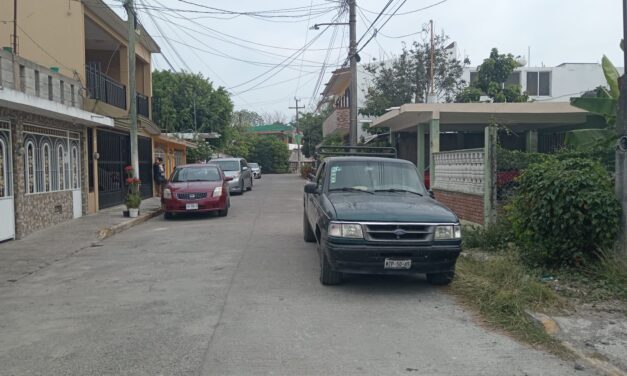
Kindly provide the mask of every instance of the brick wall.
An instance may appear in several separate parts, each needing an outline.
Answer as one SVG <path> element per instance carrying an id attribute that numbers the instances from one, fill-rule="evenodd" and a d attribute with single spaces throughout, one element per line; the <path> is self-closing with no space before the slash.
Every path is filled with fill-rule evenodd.
<path id="1" fill-rule="evenodd" d="M 463 193 L 440 190 L 434 190 L 435 198 L 450 209 L 461 219 L 473 222 L 479 224 L 484 224 L 483 211 L 484 209 L 482 196 Z"/>
<path id="2" fill-rule="evenodd" d="M 334 132 L 339 129 L 341 134 L 345 134 L 348 132 L 350 123 L 350 109 L 346 108 L 338 108 L 323 122 L 323 136 L 326 136 Z"/>

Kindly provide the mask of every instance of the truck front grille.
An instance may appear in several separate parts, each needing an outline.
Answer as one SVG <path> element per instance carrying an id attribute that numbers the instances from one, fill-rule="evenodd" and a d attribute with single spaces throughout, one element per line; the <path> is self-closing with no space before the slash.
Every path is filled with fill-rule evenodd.
<path id="1" fill-rule="evenodd" d="M 389 224 L 365 224 L 367 239 L 373 241 L 389 241 L 412 242 L 419 242 L 431 240 L 433 231 L 432 226 L 428 225 L 416 224 L 391 223 Z"/>

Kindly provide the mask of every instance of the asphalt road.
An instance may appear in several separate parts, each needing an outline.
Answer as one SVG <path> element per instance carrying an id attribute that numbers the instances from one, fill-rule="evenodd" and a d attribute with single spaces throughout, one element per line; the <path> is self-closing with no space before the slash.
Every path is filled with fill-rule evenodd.
<path id="1" fill-rule="evenodd" d="M 233 197 L 229 217 L 189 217 L 167 221 L 160 217 L 57 262 L 17 282 L 0 288 L 0 375 L 396 375 L 585 375 L 587 371 L 574 371 L 572 362 L 563 361 L 518 343 L 504 335 L 485 329 L 442 288 L 428 285 L 423 278 L 353 277 L 341 286 L 325 287 L 318 283 L 318 262 L 315 246 L 302 242 L 302 180 L 294 176 L 266 176 L 256 182 L 253 192 Z"/>

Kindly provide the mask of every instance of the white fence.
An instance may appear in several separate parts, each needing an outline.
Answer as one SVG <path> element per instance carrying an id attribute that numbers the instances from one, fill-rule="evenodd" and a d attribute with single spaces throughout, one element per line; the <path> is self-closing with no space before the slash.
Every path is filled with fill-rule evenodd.
<path id="1" fill-rule="evenodd" d="M 479 149 L 473 149 L 439 152 L 433 154 L 434 166 L 434 180 L 431 184 L 431 189 L 457 192 L 476 195 L 484 195 L 484 148 Z"/>

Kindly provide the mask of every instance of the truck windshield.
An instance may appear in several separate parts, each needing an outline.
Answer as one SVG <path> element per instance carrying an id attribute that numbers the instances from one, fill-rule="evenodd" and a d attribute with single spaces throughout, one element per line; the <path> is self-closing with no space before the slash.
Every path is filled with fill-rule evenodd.
<path id="1" fill-rule="evenodd" d="M 171 181 L 176 183 L 177 182 L 206 181 L 220 181 L 221 177 L 219 171 L 216 167 L 208 167 L 185 167 L 176 169 L 174 173 Z"/>
<path id="2" fill-rule="evenodd" d="M 251 163 L 253 162 L 249 163 L 248 162 L 248 166 L 252 169 L 257 168 L 259 167 L 257 163 Z"/>
<path id="3" fill-rule="evenodd" d="M 423 195 L 427 192 L 420 180 L 417 170 L 413 165 L 407 163 L 371 161 L 351 161 L 336 163 L 330 166 L 329 175 L 329 191 L 354 191 L 358 190 L 370 192 L 409 193 Z"/>

